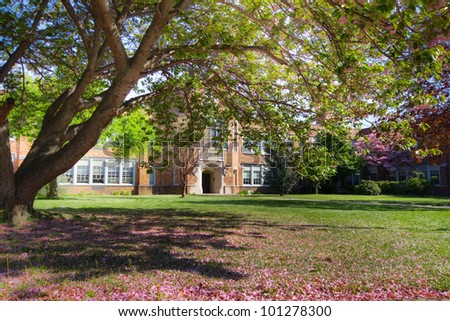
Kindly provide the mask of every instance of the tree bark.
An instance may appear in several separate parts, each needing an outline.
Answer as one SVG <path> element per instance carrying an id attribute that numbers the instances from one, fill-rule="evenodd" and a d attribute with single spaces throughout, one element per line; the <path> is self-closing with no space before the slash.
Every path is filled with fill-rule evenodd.
<path id="1" fill-rule="evenodd" d="M 317 184 L 314 184 L 315 190 L 315 194 L 318 195 L 319 193 L 319 183 L 315 183 Z"/>
<path id="2" fill-rule="evenodd" d="M 53 199 L 59 198 L 58 197 L 58 184 L 57 179 L 54 179 L 48 184 L 48 188 L 47 197 Z"/>
<path id="3" fill-rule="evenodd" d="M 9 126 L 7 120 L 9 113 L 14 106 L 14 99 L 7 99 L 2 105 L 0 111 L 0 184 L 0 209 L 2 209 L 4 213 L 4 219 L 8 222 L 12 223 L 12 210 L 14 206 L 15 183 L 14 178 L 14 172 L 10 149 L 9 136 Z"/>

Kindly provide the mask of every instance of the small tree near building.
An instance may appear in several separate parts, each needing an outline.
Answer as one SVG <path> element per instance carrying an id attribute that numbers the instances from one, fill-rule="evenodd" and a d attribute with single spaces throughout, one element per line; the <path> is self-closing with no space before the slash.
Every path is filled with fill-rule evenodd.
<path id="1" fill-rule="evenodd" d="M 193 176 L 198 164 L 200 157 L 200 149 L 193 147 L 176 147 L 174 150 L 174 155 L 176 159 L 174 163 L 175 169 L 177 171 L 179 183 L 181 187 L 181 197 L 184 198 L 188 192 L 187 190 L 189 179 Z"/>
<path id="2" fill-rule="evenodd" d="M 271 149 L 270 154 L 266 157 L 270 168 L 266 174 L 266 179 L 270 184 L 270 192 L 277 193 L 281 196 L 288 194 L 299 181 L 299 177 L 298 172 L 294 165 L 294 155 L 292 152 L 292 150 L 288 151 L 277 149 Z"/>

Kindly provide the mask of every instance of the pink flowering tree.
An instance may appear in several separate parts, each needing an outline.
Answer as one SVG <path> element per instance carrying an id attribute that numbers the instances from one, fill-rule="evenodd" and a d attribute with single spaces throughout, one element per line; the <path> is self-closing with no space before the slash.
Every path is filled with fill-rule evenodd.
<path id="1" fill-rule="evenodd" d="M 413 162 L 410 151 L 401 149 L 398 143 L 401 139 L 401 135 L 398 133 L 389 133 L 391 134 L 371 132 L 370 134 L 365 137 L 358 139 L 355 144 L 355 147 L 361 157 L 367 165 L 372 166 L 381 167 L 389 173 L 393 173 L 401 167 L 409 165 Z"/>

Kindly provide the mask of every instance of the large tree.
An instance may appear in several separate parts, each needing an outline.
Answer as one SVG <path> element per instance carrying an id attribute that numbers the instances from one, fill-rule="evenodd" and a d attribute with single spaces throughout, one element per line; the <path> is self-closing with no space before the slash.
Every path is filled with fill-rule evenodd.
<path id="1" fill-rule="evenodd" d="M 235 118 L 242 124 L 242 135 L 257 136 L 263 127 L 273 138 L 289 132 L 305 138 L 309 133 L 311 123 L 319 120 L 323 127 L 333 130 L 340 121 L 357 123 L 368 114 L 382 114 L 397 106 L 401 107 L 406 98 L 400 94 L 410 87 L 409 95 L 418 100 L 419 90 L 412 90 L 418 79 L 440 71 L 447 58 L 447 52 L 431 41 L 447 32 L 449 8 L 439 1 L 324 1 L 215 1 L 165 0 L 133 1 L 101 0 L 83 1 L 31 1 L 33 10 L 26 12 L 4 1 L 0 6 L 1 14 L 9 18 L 3 41 L 10 49 L 0 55 L 8 77 L 14 78 L 24 69 L 30 70 L 39 78 L 57 77 L 66 87 L 46 108 L 41 127 L 29 153 L 15 174 L 10 163 L 8 119 L 15 102 L 5 95 L 0 106 L 0 203 L 10 221 L 18 221 L 31 211 L 36 193 L 43 186 L 73 166 L 97 141 L 103 130 L 116 117 L 130 110 L 134 105 L 147 101 L 148 110 L 164 123 L 168 122 L 185 109 L 180 105 L 177 111 L 167 108 L 163 102 L 179 92 L 194 93 L 204 98 L 195 100 L 193 105 L 199 114 L 214 118 L 223 123 Z M 4 81 L 3 88 L 11 93 L 18 89 Z M 20 62 L 23 68 L 9 67 L 10 62 Z M 25 46 L 20 47 L 21 39 L 30 39 Z"/>

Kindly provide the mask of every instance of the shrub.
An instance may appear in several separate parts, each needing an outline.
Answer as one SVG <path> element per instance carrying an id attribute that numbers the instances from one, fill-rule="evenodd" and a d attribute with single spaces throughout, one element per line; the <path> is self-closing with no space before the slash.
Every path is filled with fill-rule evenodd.
<path id="1" fill-rule="evenodd" d="M 129 190 L 115 190 L 117 191 L 113 191 L 112 194 L 114 195 L 118 195 L 127 196 L 131 195 L 131 191 Z"/>
<path id="2" fill-rule="evenodd" d="M 402 194 L 403 189 L 403 185 L 399 182 L 395 181 L 378 181 L 377 183 L 381 190 L 381 194 L 390 195 L 395 195 Z"/>
<path id="3" fill-rule="evenodd" d="M 362 180 L 360 184 L 361 185 L 356 186 L 355 189 L 355 193 L 361 195 L 379 195 L 381 194 L 381 190 L 377 183 L 378 182 L 367 180 Z"/>
<path id="4" fill-rule="evenodd" d="M 239 192 L 236 194 L 243 195 L 248 195 L 249 193 L 249 191 L 247 190 L 243 190 Z"/>
<path id="5" fill-rule="evenodd" d="M 428 181 L 426 179 L 417 177 L 414 177 L 410 178 L 404 182 L 404 189 L 405 193 L 410 194 L 422 195 L 428 188 L 430 186 Z"/>
<path id="6" fill-rule="evenodd" d="M 45 199 L 47 198 L 48 190 L 48 185 L 46 185 L 42 187 L 37 193 L 36 198 L 39 199 Z"/>

